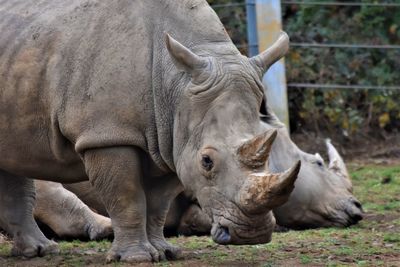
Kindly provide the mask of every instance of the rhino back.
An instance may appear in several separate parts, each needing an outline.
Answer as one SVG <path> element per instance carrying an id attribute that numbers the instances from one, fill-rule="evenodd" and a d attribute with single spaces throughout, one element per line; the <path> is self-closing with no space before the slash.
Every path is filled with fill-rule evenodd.
<path id="1" fill-rule="evenodd" d="M 171 33 L 189 47 L 193 47 L 202 42 L 230 41 L 219 20 L 203 0 L 173 1 L 151 1 L 127 0 L 109 1 L 91 0 L 87 1 L 77 0 L 66 1 L 62 0 L 13 0 L 15 1 L 0 1 L 0 149 L 8 157 L 0 159 L 0 168 L 19 174 L 45 178 L 60 174 L 60 169 L 69 182 L 72 177 L 85 176 L 79 154 L 87 149 L 109 146 L 134 145 L 154 154 L 164 151 L 172 151 L 170 131 L 172 123 L 170 113 L 177 94 L 164 89 L 167 80 L 172 83 L 164 72 L 171 71 L 172 63 L 164 47 L 164 31 Z M 45 163 L 50 167 L 45 170 L 39 167 Z M 160 144 L 157 140 L 166 140 Z"/>
<path id="2" fill-rule="evenodd" d="M 90 145 L 101 146 L 125 144 L 131 142 L 141 145 L 145 142 L 139 129 L 143 129 L 143 123 L 146 119 L 140 104 L 145 96 L 142 91 L 149 86 L 150 81 L 148 56 L 150 49 L 148 37 L 146 41 L 144 22 L 135 11 L 128 13 L 125 5 L 131 5 L 130 1 L 108 1 L 116 4 L 106 4 L 101 1 L 22 1 L 4 1 L 0 6 L 0 116 L 0 143 L 1 151 L 9 156 L 1 159 L 1 168 L 22 174 L 50 176 L 61 168 L 70 170 L 65 176 L 84 176 L 83 168 L 75 151 L 79 138 L 99 143 Z M 48 162 L 49 169 L 44 173 L 38 172 L 38 166 Z M 132 43 L 133 35 L 140 40 Z M 139 1 L 136 6 L 140 9 Z"/>

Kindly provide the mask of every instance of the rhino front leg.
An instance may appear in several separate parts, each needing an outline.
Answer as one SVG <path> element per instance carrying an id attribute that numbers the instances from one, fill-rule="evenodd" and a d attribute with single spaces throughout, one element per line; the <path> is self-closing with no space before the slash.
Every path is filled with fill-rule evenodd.
<path id="1" fill-rule="evenodd" d="M 33 210 L 35 199 L 35 192 L 33 180 L 22 177 L 18 177 L 10 174 L 4 171 L 0 170 L 0 223 L 3 229 L 4 229 L 13 236 L 13 242 L 12 255 L 30 257 L 41 256 L 49 254 L 58 253 L 59 251 L 57 243 L 54 242 L 47 239 L 40 230 L 33 217 Z"/>
<path id="2" fill-rule="evenodd" d="M 34 211 L 34 217 L 49 226 L 59 237 L 87 237 L 93 240 L 95 240 L 111 236 L 112 232 L 111 220 L 94 212 L 74 194 L 66 189 L 59 183 L 36 180 L 35 182 L 36 194 L 36 205 Z"/>
<path id="3" fill-rule="evenodd" d="M 181 184 L 175 174 L 158 178 L 145 184 L 146 188 L 147 210 L 148 210 L 147 217 L 147 234 L 150 242 L 159 252 L 161 259 L 172 259 L 170 260 L 178 259 L 181 255 L 181 250 L 177 247 L 172 245 L 165 240 L 163 230 L 165 222 L 171 203 L 175 198 L 183 189 Z"/>
<path id="4" fill-rule="evenodd" d="M 101 197 L 112 222 L 114 233 L 114 240 L 111 248 L 107 255 L 107 261 L 111 261 L 118 260 L 132 262 L 159 261 L 159 256 L 158 251 L 154 248 L 148 240 L 146 230 L 146 199 L 144 191 L 141 184 L 142 180 L 142 174 L 139 155 L 139 150 L 132 147 L 111 147 L 89 150 L 84 153 L 84 161 L 87 173 L 90 181 Z"/>

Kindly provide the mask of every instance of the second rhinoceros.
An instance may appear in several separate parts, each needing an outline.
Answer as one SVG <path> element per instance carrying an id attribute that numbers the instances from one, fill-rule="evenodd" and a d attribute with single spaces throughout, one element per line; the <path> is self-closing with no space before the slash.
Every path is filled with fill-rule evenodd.
<path id="1" fill-rule="evenodd" d="M 69 0 L 12 0 L 0 2 L 0 225 L 14 236 L 12 254 L 30 257 L 59 251 L 57 245 L 44 236 L 33 219 L 32 212 L 35 197 L 33 180 L 24 177 L 47 179 L 67 183 L 89 180 L 100 196 L 112 220 L 114 240 L 106 260 L 149 261 L 179 255 L 179 250 L 165 241 L 162 230 L 170 201 L 183 189 L 198 200 L 203 209 L 212 219 L 212 236 L 215 241 L 222 244 L 252 244 L 270 242 L 275 222 L 271 209 L 287 201 L 300 167 L 299 161 L 284 174 L 271 174 L 266 163 L 273 133 L 260 128 L 258 113 L 263 96 L 261 77 L 268 67 L 284 55 L 288 48 L 288 37 L 283 33 L 273 46 L 254 58 L 243 57 L 233 44 L 217 16 L 204 0 L 133 1 Z"/>

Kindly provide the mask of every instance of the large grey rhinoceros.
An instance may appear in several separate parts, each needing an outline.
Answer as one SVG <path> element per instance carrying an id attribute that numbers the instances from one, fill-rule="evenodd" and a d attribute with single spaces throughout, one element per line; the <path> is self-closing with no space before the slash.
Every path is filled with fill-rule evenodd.
<path id="1" fill-rule="evenodd" d="M 269 242 L 275 222 L 271 209 L 287 201 L 300 168 L 300 161 L 283 174 L 271 174 L 266 163 L 273 133 L 260 128 L 258 113 L 263 96 L 261 77 L 268 67 L 284 55 L 288 49 L 288 36 L 282 33 L 275 44 L 261 54 L 250 59 L 241 55 L 231 41 L 218 17 L 204 0 L 157 0 L 153 1 L 127 0 L 108 1 L 92 0 L 12 0 L 0 2 L 0 166 L 0 225 L 13 235 L 14 243 L 12 254 L 31 257 L 58 251 L 57 245 L 43 236 L 33 218 L 34 182 L 26 177 L 45 179 L 66 183 L 89 180 L 100 196 L 112 220 L 114 240 L 106 260 L 147 261 L 176 256 L 179 251 L 165 241 L 162 230 L 170 202 L 184 187 L 187 193 L 198 200 L 203 209 L 212 219 L 212 236 L 214 241 L 223 244 L 253 244 Z M 175 37 L 180 43 L 165 33 Z"/>

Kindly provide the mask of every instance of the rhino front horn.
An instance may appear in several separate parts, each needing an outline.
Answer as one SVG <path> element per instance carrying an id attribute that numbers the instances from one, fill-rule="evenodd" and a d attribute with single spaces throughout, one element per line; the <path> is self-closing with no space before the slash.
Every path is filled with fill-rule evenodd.
<path id="1" fill-rule="evenodd" d="M 253 64 L 261 71 L 261 75 L 263 75 L 269 68 L 269 67 L 281 58 L 288 52 L 289 48 L 289 38 L 287 34 L 285 32 L 281 31 L 277 39 L 274 44 L 264 51 L 258 55 L 251 58 L 250 61 Z"/>
<path id="2" fill-rule="evenodd" d="M 247 166 L 255 168 L 261 167 L 265 165 L 268 158 L 274 141 L 277 135 L 277 130 L 269 130 L 245 142 L 239 147 L 237 152 L 239 157 L 240 161 Z"/>
<path id="3" fill-rule="evenodd" d="M 244 185 L 240 192 L 238 201 L 244 208 L 246 210 L 251 213 L 255 213 L 266 212 L 282 205 L 287 202 L 294 188 L 294 184 L 298 176 L 302 162 L 297 161 L 294 166 L 283 173 L 278 174 L 260 173 L 255 173 L 251 174 L 248 180 Z"/>
<path id="4" fill-rule="evenodd" d="M 166 45 L 170 55 L 172 58 L 175 65 L 180 69 L 188 73 L 192 74 L 192 76 L 196 75 L 198 71 L 199 72 L 207 67 L 208 63 L 206 59 L 201 57 L 197 55 L 166 33 L 165 35 Z"/>

